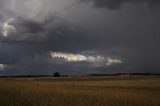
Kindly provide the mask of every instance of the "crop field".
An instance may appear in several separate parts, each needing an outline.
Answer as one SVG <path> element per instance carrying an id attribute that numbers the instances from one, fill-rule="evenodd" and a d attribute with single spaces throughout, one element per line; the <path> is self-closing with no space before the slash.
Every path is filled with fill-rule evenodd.
<path id="1" fill-rule="evenodd" d="M 158 76 L 107 76 L 105 77 L 64 77 L 56 78 L 52 77 L 40 78 L 1 78 L 0 81 L 0 106 L 160 106 L 160 77 Z"/>

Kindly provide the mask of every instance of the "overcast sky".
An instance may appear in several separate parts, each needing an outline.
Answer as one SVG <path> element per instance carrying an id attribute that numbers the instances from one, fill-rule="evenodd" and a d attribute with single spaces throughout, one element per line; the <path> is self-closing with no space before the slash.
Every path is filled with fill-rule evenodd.
<path id="1" fill-rule="evenodd" d="M 80 74 L 103 73 L 124 73 L 128 72 L 137 73 L 147 72 L 154 73 L 160 73 L 160 0 L 0 0 L 0 75 L 35 74 L 51 74 L 57 71 L 64 74 Z"/>

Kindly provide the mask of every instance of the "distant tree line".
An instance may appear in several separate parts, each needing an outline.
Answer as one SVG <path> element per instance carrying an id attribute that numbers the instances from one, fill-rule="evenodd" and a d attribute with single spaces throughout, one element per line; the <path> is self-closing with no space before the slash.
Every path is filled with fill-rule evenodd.
<path id="1" fill-rule="evenodd" d="M 48 77 L 69 77 L 69 75 L 62 75 L 58 72 L 56 72 L 51 75 L 16 75 L 4 76 L 0 76 L 0 78 L 33 78 Z M 89 74 L 86 76 L 118 76 L 125 75 L 123 76 L 134 75 L 152 75 L 159 76 L 160 74 L 160 73 L 116 73 L 114 74 Z"/>
<path id="2" fill-rule="evenodd" d="M 159 73 L 155 74 L 157 73 L 115 73 L 113 74 L 90 74 L 90 76 L 113 76 L 126 75 L 160 75 Z"/>

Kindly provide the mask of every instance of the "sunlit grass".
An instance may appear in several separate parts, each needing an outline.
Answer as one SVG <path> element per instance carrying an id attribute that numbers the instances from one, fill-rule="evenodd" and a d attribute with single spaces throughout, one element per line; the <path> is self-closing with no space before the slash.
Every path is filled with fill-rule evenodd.
<path id="1" fill-rule="evenodd" d="M 81 78 L 59 78 L 33 79 L 0 79 L 0 106 L 160 106 L 160 78 L 158 77 L 152 77 L 136 78 L 130 77 L 132 78 L 126 77 L 128 78 L 121 77 L 117 78 L 107 77 L 101 78 L 103 77 L 92 78 L 88 77 L 84 78 L 79 77 Z"/>

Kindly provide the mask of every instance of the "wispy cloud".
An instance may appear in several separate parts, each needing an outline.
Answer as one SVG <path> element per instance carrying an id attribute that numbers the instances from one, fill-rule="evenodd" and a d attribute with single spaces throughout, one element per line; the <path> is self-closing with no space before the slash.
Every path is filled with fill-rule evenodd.
<path id="1" fill-rule="evenodd" d="M 8 35 L 14 32 L 16 32 L 16 30 L 15 26 L 11 25 L 12 21 L 14 21 L 14 19 L 10 19 L 5 22 L 3 23 L 0 23 L 1 28 L 2 32 L 1 32 L 4 37 L 10 36 Z"/>
<path id="2" fill-rule="evenodd" d="M 121 64 L 122 62 L 122 60 L 117 59 L 107 58 L 107 60 L 106 65 L 109 66 L 113 65 L 114 64 Z"/>
<path id="3" fill-rule="evenodd" d="M 106 63 L 106 66 L 110 66 L 114 64 L 118 64 L 122 63 L 122 60 L 116 59 L 114 59 L 110 57 L 106 58 L 108 57 L 99 55 L 98 54 L 93 56 L 93 55 L 76 54 L 70 53 L 55 52 L 50 52 L 51 57 L 53 58 L 57 58 L 61 59 L 59 58 L 63 59 L 62 58 L 66 61 L 64 62 L 79 62 L 84 61 L 92 63 L 96 64 L 94 63 L 96 63 L 101 66 L 100 64 L 102 64 Z"/>
<path id="4" fill-rule="evenodd" d="M 52 52 L 50 53 L 53 58 L 64 58 L 66 61 L 71 62 L 85 61 L 87 61 L 87 57 L 83 55 L 78 54 L 66 53 L 56 52 Z"/>
<path id="5" fill-rule="evenodd" d="M 5 64 L 0 64 L 0 70 L 5 70 L 6 66 Z"/>
<path id="6" fill-rule="evenodd" d="M 78 62 L 82 61 L 93 62 L 100 62 L 105 60 L 105 57 L 98 55 L 94 56 L 90 55 L 79 54 L 69 53 L 55 52 L 50 52 L 51 57 L 54 58 L 63 58 L 68 62 Z"/>

